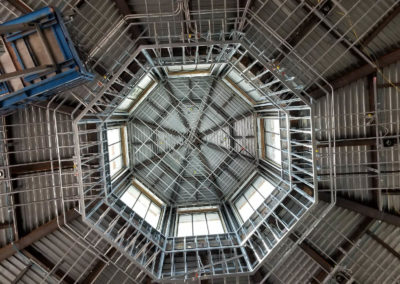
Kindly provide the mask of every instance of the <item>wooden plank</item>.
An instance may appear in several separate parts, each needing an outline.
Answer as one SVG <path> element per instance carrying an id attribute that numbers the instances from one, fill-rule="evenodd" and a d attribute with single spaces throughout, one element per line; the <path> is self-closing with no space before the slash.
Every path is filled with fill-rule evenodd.
<path id="1" fill-rule="evenodd" d="M 17 59 L 16 55 L 11 46 L 10 43 L 5 43 L 4 45 L 7 51 L 0 56 L 0 60 L 1 68 L 2 66 L 4 72 L 7 73 L 23 70 Z M 14 79 L 9 81 L 12 91 L 16 91 L 21 89 L 24 88 L 23 82 L 19 77 L 18 79 Z"/>
<path id="2" fill-rule="evenodd" d="M 305 240 L 298 244 L 300 248 L 318 264 L 326 271 L 330 271 L 334 268 L 334 264 L 328 259 L 322 255 L 317 251 L 310 245 L 308 244 L 306 240 Z M 295 243 L 298 239 L 298 237 L 293 234 L 290 234 L 289 237 Z"/>
<path id="3" fill-rule="evenodd" d="M 223 79 L 225 80 L 236 90 L 248 101 L 253 105 L 257 104 L 256 103 L 256 101 L 251 97 L 235 83 L 230 79 L 230 78 L 226 77 Z"/>

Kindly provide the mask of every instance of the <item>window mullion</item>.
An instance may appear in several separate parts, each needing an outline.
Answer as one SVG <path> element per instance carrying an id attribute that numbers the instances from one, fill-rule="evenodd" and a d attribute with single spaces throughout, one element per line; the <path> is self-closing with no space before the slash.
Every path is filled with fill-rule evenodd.
<path id="1" fill-rule="evenodd" d="M 138 197 L 131 208 L 133 209 L 138 201 L 142 194 L 141 191 Z"/>
<path id="2" fill-rule="evenodd" d="M 195 214 L 191 214 L 191 220 L 192 228 L 192 232 L 191 236 L 194 236 L 194 219 L 193 215 Z"/>
<path id="3" fill-rule="evenodd" d="M 148 207 L 144 216 L 144 219 L 146 219 L 147 215 L 152 204 L 152 202 L 150 202 Z"/>
<path id="4" fill-rule="evenodd" d="M 118 158 L 122 156 L 122 154 L 116 157 L 111 160 L 109 160 L 109 164 L 110 163 Z"/>
<path id="5" fill-rule="evenodd" d="M 210 231 L 208 225 L 207 213 L 204 213 L 205 220 L 206 222 L 207 234 L 210 234 Z"/>

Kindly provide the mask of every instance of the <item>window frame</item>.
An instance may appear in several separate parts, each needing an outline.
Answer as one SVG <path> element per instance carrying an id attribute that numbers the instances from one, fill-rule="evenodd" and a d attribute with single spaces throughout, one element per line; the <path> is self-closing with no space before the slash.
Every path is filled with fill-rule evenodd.
<path id="1" fill-rule="evenodd" d="M 264 145 L 261 145 L 265 148 L 261 151 L 265 151 L 264 154 L 264 158 L 267 160 L 280 168 L 282 167 L 282 145 L 280 129 L 281 129 L 281 118 L 277 117 L 270 117 L 266 118 L 260 119 L 260 123 L 263 123 L 262 130 L 263 128 L 263 134 L 262 132 L 263 137 L 262 141 L 264 141 Z M 278 121 L 278 132 L 274 132 L 267 129 L 266 125 L 268 120 L 275 121 L 273 120 Z M 267 141 L 267 135 L 269 134 L 274 135 L 278 135 L 279 144 L 279 148 L 275 147 L 278 145 L 268 144 Z M 274 151 L 278 151 L 279 153 L 279 163 L 273 159 L 268 155 L 268 148 L 272 149 Z"/>
<path id="2" fill-rule="evenodd" d="M 227 232 L 227 228 L 219 207 L 206 208 L 198 207 L 195 207 L 191 208 L 182 208 L 180 212 L 179 208 L 177 211 L 175 223 L 175 229 L 174 236 L 178 238 L 190 237 L 216 235 L 222 234 L 226 234 Z M 222 226 L 223 231 L 222 233 L 212 234 L 209 233 L 209 228 L 207 216 L 207 213 L 216 213 L 218 216 Z M 178 236 L 179 228 L 179 223 L 180 225 L 179 218 L 183 215 L 190 215 L 191 217 L 191 223 L 192 231 L 191 229 L 192 234 L 191 235 L 183 236 Z M 194 215 L 201 215 L 199 214 L 204 214 L 206 223 L 207 230 L 208 234 L 194 234 Z"/>
<path id="3" fill-rule="evenodd" d="M 259 173 L 255 173 L 245 184 L 245 185 L 241 187 L 237 194 L 232 198 L 230 202 L 233 208 L 234 214 L 235 214 L 237 219 L 243 224 L 249 220 L 267 198 L 276 190 L 277 186 L 277 185 L 272 182 L 263 175 Z M 254 186 L 253 185 L 259 177 L 263 179 L 274 187 L 268 196 L 264 198 L 264 197 L 262 193 Z M 254 188 L 258 194 L 260 194 L 264 199 L 263 200 L 257 208 L 253 208 L 253 206 L 245 195 L 251 188 Z M 236 204 L 242 197 L 246 199 L 247 205 L 248 203 L 253 210 L 253 211 L 249 216 L 247 219 L 243 219 L 242 215 L 239 210 L 239 209 L 236 205 Z"/>
<path id="4" fill-rule="evenodd" d="M 111 181 L 113 181 L 123 172 L 129 167 L 129 160 L 127 137 L 127 126 L 125 125 L 120 125 L 116 126 L 113 126 L 109 128 L 106 129 L 107 141 L 108 160 L 108 164 L 110 175 Z M 108 135 L 109 131 L 116 130 L 114 129 L 119 129 L 120 136 L 120 140 L 110 145 L 109 142 Z M 122 144 L 121 145 L 120 149 L 121 153 L 116 158 L 115 156 L 112 160 L 110 157 L 110 146 L 117 144 L 118 143 Z M 111 162 L 119 158 L 120 157 L 122 157 L 122 164 L 121 168 L 116 171 L 115 173 L 111 174 L 112 170 L 111 169 Z"/>
<path id="5" fill-rule="evenodd" d="M 151 195 L 148 190 L 146 190 L 140 185 L 134 181 L 132 181 L 132 183 L 126 187 L 126 188 L 123 192 L 119 197 L 118 200 L 122 202 L 125 206 L 129 208 L 133 211 L 150 225 L 157 230 L 159 230 L 164 212 L 165 210 L 165 204 L 162 203 L 152 196 Z M 155 227 L 146 220 L 146 218 L 149 212 L 152 205 L 152 204 L 156 205 L 160 210 L 160 213 L 158 217 L 157 225 Z M 133 209 L 142 195 L 150 201 L 148 206 L 147 207 L 146 212 L 143 217 Z M 128 206 L 128 204 L 122 200 L 122 198 L 127 192 L 131 187 L 139 191 L 139 194 L 132 206 Z"/>

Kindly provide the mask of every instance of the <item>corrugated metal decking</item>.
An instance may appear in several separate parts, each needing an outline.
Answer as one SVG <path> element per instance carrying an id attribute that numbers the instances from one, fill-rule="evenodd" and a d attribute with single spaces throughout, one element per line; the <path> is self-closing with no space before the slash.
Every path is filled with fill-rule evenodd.
<path id="1" fill-rule="evenodd" d="M 321 0 L 249 0 L 245 1 L 141 0 L 68 1 L 64 0 L 8 0 L 0 2 L 0 24 L 48 6 L 56 7 L 62 14 L 73 44 L 86 68 L 95 74 L 94 80 L 2 115 L 0 126 L 0 283 L 8 283 L 382 283 L 400 282 L 400 97 L 399 93 L 400 43 L 400 3 L 395 0 Z M 220 234 L 177 236 L 181 213 L 193 220 L 215 213 L 224 231 Z M 158 208 L 161 212 L 155 228 L 147 221 Z M 140 197 L 126 197 L 125 192 L 131 186 L 137 187 Z M 246 220 L 238 204 L 253 206 Z M 203 217 L 207 231 L 214 220 Z M 258 180 L 265 180 L 264 188 L 256 188 Z"/>

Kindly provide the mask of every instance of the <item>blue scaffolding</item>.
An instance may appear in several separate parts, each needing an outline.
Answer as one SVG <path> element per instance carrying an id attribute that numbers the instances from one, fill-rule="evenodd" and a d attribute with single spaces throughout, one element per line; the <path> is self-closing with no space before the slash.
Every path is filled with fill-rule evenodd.
<path id="1" fill-rule="evenodd" d="M 5 51 L 0 56 L 0 115 L 9 111 L 23 106 L 31 101 L 45 100 L 50 96 L 69 89 L 93 79 L 93 75 L 87 71 L 79 58 L 59 11 L 51 7 L 46 7 L 7 22 L 0 25 L 0 35 Z"/>

